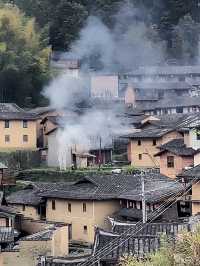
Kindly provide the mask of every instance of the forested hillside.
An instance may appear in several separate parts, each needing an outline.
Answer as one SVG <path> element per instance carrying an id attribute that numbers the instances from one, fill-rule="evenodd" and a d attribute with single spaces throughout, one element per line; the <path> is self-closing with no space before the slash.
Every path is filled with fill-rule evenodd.
<path id="1" fill-rule="evenodd" d="M 112 23 L 114 19 L 114 14 L 127 2 L 132 2 L 135 7 L 139 7 L 141 11 L 140 20 L 143 19 L 147 25 L 154 25 L 157 29 L 161 38 L 168 41 L 168 48 L 170 53 L 175 56 L 181 56 L 180 51 L 176 52 L 178 49 L 180 39 L 186 37 L 183 32 L 180 32 L 175 26 L 180 24 L 181 22 L 186 29 L 188 35 L 191 35 L 199 26 L 195 24 L 200 21 L 200 0 L 131 0 L 127 1 L 123 0 L 61 0 L 12 0 L 18 7 L 24 11 L 28 16 L 35 17 L 40 27 L 49 27 L 49 40 L 54 50 L 64 50 L 69 48 L 71 41 L 77 38 L 79 31 L 89 15 L 96 15 L 102 18 L 103 22 L 112 27 Z M 191 38 L 191 43 L 194 51 L 194 42 L 195 35 Z"/>
<path id="2" fill-rule="evenodd" d="M 0 94 L 0 101 L 15 101 L 20 104 L 26 105 L 33 104 L 42 104 L 38 102 L 38 95 L 43 85 L 47 82 L 49 75 L 47 60 L 48 46 L 55 50 L 67 51 L 74 40 L 78 38 L 80 29 L 85 25 L 88 16 L 93 15 L 98 16 L 111 30 L 115 23 L 116 15 L 120 13 L 120 8 L 126 4 L 131 2 L 133 7 L 139 10 L 137 19 L 145 23 L 149 31 L 148 36 L 151 40 L 158 39 L 166 43 L 166 61 L 169 62 L 175 60 L 181 64 L 195 64 L 199 62 L 200 0 L 112 0 L 9 0 L 1 0 L 2 3 L 8 3 L 19 8 L 25 14 L 26 18 L 13 7 L 12 11 L 8 11 L 9 7 L 0 13 L 0 17 L 1 22 L 0 27 L 0 83 L 1 87 Z M 15 25 L 4 23 L 5 17 L 9 20 L 17 15 L 18 19 L 15 20 Z M 13 49 L 13 44 L 19 42 L 20 49 Z M 28 26 L 31 30 L 32 34 L 28 34 Z M 34 37 L 34 43 L 30 40 Z M 20 63 L 16 59 L 20 57 Z M 22 30 L 21 23 L 25 28 Z M 27 36 L 19 36 L 24 34 Z M 21 39 L 23 39 L 21 46 Z M 21 32 L 19 35 L 18 30 Z"/>

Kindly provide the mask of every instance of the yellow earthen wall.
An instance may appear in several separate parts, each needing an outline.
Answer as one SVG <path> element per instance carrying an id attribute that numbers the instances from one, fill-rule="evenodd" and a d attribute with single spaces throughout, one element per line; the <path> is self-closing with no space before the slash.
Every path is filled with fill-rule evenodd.
<path id="1" fill-rule="evenodd" d="M 168 152 L 166 152 L 160 156 L 160 172 L 165 175 L 171 178 L 176 178 L 177 175 L 182 172 L 184 168 L 189 166 L 193 164 L 193 157 L 184 157 L 176 156 L 175 154 Z M 167 167 L 167 157 L 169 156 L 173 156 L 174 158 L 174 168 L 171 168 Z"/>
<path id="2" fill-rule="evenodd" d="M 59 228 L 54 232 L 52 240 L 52 256 L 62 257 L 66 256 L 69 252 L 69 245 L 68 230 L 68 226 L 64 226 Z"/>
<path id="3" fill-rule="evenodd" d="M 182 138 L 182 137 L 178 132 L 174 131 L 169 133 L 165 135 L 161 138 L 160 139 L 156 139 L 156 144 L 157 145 L 153 146 L 153 138 L 151 139 L 141 139 L 141 145 L 138 145 L 138 140 L 131 140 L 131 164 L 136 167 L 158 167 L 160 166 L 160 162 L 159 157 L 154 157 L 155 154 L 159 152 L 159 151 L 158 147 L 163 144 L 172 140 L 173 139 L 178 138 Z M 142 154 L 142 160 L 139 160 L 139 154 Z"/>
<path id="4" fill-rule="evenodd" d="M 192 205 L 192 215 L 195 215 L 196 213 L 200 213 L 200 183 L 196 184 L 195 183 L 192 187 L 192 200 L 197 201 L 198 202 L 193 202 Z"/>
<path id="5" fill-rule="evenodd" d="M 72 224 L 72 240 L 79 240 L 93 243 L 94 239 L 95 227 L 96 226 L 102 227 L 106 229 L 108 226 L 106 222 L 108 216 L 112 214 L 119 209 L 119 204 L 114 201 L 103 201 L 99 202 L 95 201 L 96 202 L 90 201 L 78 201 L 72 200 L 70 201 L 57 199 L 55 200 L 56 204 L 56 210 L 52 210 L 52 201 L 49 199 L 47 202 L 47 211 L 46 216 L 48 221 L 52 221 L 63 222 L 67 223 Z M 71 203 L 71 214 L 68 210 L 68 203 Z M 83 212 L 83 203 L 86 203 L 86 212 Z M 87 226 L 87 232 L 84 231 L 84 226 Z"/>
<path id="6" fill-rule="evenodd" d="M 1 134 L 0 141 L 0 148 L 3 149 L 35 149 L 36 147 L 36 142 L 37 138 L 36 133 L 37 135 L 36 128 L 36 121 L 28 121 L 28 126 L 27 128 L 23 128 L 23 120 L 18 121 L 13 120 L 10 120 L 10 123 L 9 128 L 5 128 L 5 123 L 4 121 L 0 121 L 0 130 Z M 23 142 L 23 135 L 28 135 L 28 142 Z M 9 142 L 5 142 L 5 135 L 10 135 L 10 140 Z"/>
<path id="7" fill-rule="evenodd" d="M 23 210 L 23 205 L 15 204 L 9 204 L 9 206 L 12 206 L 17 209 L 20 213 L 24 215 L 24 217 L 33 218 L 31 219 L 39 220 L 40 218 L 40 216 L 37 211 L 37 207 L 31 206 L 27 206 L 26 204 L 24 212 Z"/>
<path id="8" fill-rule="evenodd" d="M 1 253 L 1 259 L 3 260 L 3 264 L 1 265 L 0 263 L 0 266 L 33 266 L 37 265 L 37 260 L 39 255 L 45 255 L 50 256 L 51 254 L 51 241 L 20 241 L 19 244 L 20 251 L 18 252 L 5 252 Z"/>

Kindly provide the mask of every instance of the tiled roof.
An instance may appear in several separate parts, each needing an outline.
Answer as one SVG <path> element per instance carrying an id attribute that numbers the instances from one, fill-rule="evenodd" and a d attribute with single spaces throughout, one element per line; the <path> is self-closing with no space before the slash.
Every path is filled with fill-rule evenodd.
<path id="1" fill-rule="evenodd" d="M 116 263 L 115 265 L 117 265 L 117 261 L 124 255 L 132 255 L 136 257 L 141 258 L 145 257 L 146 254 L 152 253 L 158 250 L 160 246 L 160 238 L 156 236 L 129 236 L 127 239 L 127 236 L 121 237 L 119 240 L 119 235 L 110 232 L 106 232 L 98 228 L 95 237 L 95 241 L 93 253 L 94 255 L 106 246 L 109 245 L 110 253 L 105 255 L 101 254 L 101 262 L 104 261 L 112 261 Z M 112 249 L 113 241 L 116 241 L 114 246 L 118 248 Z M 120 242 L 124 242 L 123 244 L 119 245 Z"/>
<path id="2" fill-rule="evenodd" d="M 200 178 L 200 165 L 198 165 L 190 169 L 186 170 L 185 170 L 181 173 L 177 176 L 180 177 L 192 178 L 190 179 L 195 178 Z"/>
<path id="3" fill-rule="evenodd" d="M 4 112 L 7 113 L 24 112 L 24 110 L 15 104 L 13 103 L 0 103 L 0 113 Z"/>
<path id="4" fill-rule="evenodd" d="M 141 220 L 143 216 L 142 211 L 141 209 L 125 208 L 121 208 L 116 214 L 118 215 L 116 216 L 124 217 L 128 217 L 135 220 Z M 150 213 L 151 212 L 147 212 L 147 217 Z"/>
<path id="5" fill-rule="evenodd" d="M 15 192 L 9 195 L 6 200 L 7 200 L 8 204 L 22 204 L 35 206 L 39 205 L 42 201 L 42 196 L 43 192 L 45 192 L 58 189 L 60 186 L 60 188 L 64 188 L 65 186 L 69 186 L 69 183 L 61 183 L 63 182 L 57 183 L 51 183 L 39 182 L 33 183 L 33 182 L 27 186 L 26 189 Z"/>
<path id="6" fill-rule="evenodd" d="M 150 138 L 160 138 L 166 134 L 174 130 L 171 128 L 163 128 L 151 127 L 153 128 L 148 128 L 146 131 L 145 129 L 131 134 L 129 134 L 125 136 L 122 137 L 124 137 L 133 139 Z"/>
<path id="7" fill-rule="evenodd" d="M 192 97 L 184 96 L 180 96 L 178 97 L 171 97 L 160 100 L 156 103 L 150 104 L 152 103 L 148 103 L 145 105 L 141 106 L 142 109 L 146 111 L 151 110 L 167 108 L 185 107 L 193 107 L 200 106 L 200 96 Z"/>
<path id="8" fill-rule="evenodd" d="M 140 67 L 139 69 L 132 72 L 133 75 L 171 75 L 180 75 L 199 74 L 200 76 L 200 67 L 198 66 L 175 66 L 169 65 L 171 66 L 160 66 L 144 67 Z"/>
<path id="9" fill-rule="evenodd" d="M 0 120 L 7 120 L 5 119 L 12 120 L 35 120 L 36 118 L 35 114 L 31 113 L 32 112 L 27 112 L 15 104 L 13 103 L 0 103 Z"/>
<path id="10" fill-rule="evenodd" d="M 7 200 L 8 204 L 22 204 L 36 206 L 40 204 L 42 200 L 41 196 L 38 195 L 37 191 L 36 191 L 32 189 L 23 189 L 25 190 L 18 191 L 13 193 L 7 197 Z"/>
<path id="11" fill-rule="evenodd" d="M 155 223 L 150 223 L 145 226 L 138 234 L 141 235 L 147 235 L 152 236 L 159 235 L 163 234 L 172 235 L 176 236 L 178 233 L 184 230 L 190 230 L 190 225 L 187 223 L 183 223 L 179 222 L 173 223 L 172 222 L 168 223 L 164 222 L 158 223 L 153 222 Z M 136 227 L 136 225 L 135 223 L 125 222 L 115 221 L 112 227 L 113 234 L 114 233 L 121 234 L 132 228 L 133 228 L 133 231 Z"/>
<path id="12" fill-rule="evenodd" d="M 16 230 L 10 227 L 0 227 L 0 243 L 6 243 L 13 242 L 15 237 L 17 237 L 19 234 L 20 233 Z"/>
<path id="13" fill-rule="evenodd" d="M 143 258 L 150 253 L 157 251 L 160 247 L 160 236 L 165 233 L 170 239 L 174 240 L 176 235 L 183 230 L 190 230 L 189 224 L 185 223 L 154 223 L 146 224 L 140 232 L 134 233 L 137 229 L 136 224 L 126 223 L 119 223 L 113 227 L 113 232 L 106 232 L 100 229 L 96 230 L 94 247 L 93 254 L 94 256 L 103 249 L 107 246 L 108 253 L 105 256 L 101 253 L 101 262 L 106 261 L 112 261 L 113 265 L 117 265 L 117 261 L 124 255 L 132 255 L 139 258 Z M 123 234 L 129 230 L 129 233 Z"/>
<path id="14" fill-rule="evenodd" d="M 51 240 L 53 235 L 53 233 L 56 228 L 51 228 L 49 229 L 43 230 L 34 234 L 30 235 L 27 236 L 20 239 L 20 240 L 25 241 L 44 241 Z"/>
<path id="15" fill-rule="evenodd" d="M 160 152 L 159 152 L 153 156 L 159 156 L 163 153 L 166 152 L 170 152 L 176 155 L 181 156 L 192 156 L 198 152 L 192 148 L 188 147 L 184 144 L 184 139 L 174 139 L 164 144 L 159 147 L 160 148 Z"/>
<path id="16" fill-rule="evenodd" d="M 73 185 L 63 188 L 59 188 L 55 190 L 42 193 L 41 192 L 41 196 L 48 198 L 80 199 L 100 200 L 109 199 L 122 199 L 141 200 L 141 175 L 132 175 L 120 174 L 118 175 L 113 175 L 95 176 L 85 177 L 80 181 Z M 172 192 L 172 193 L 178 190 L 183 190 L 183 186 L 174 182 L 174 181 L 169 179 L 169 178 L 158 173 L 148 173 L 145 177 L 145 182 L 146 198 L 147 202 L 158 201 L 162 198 L 164 193 Z"/>
<path id="17" fill-rule="evenodd" d="M 64 258 L 58 257 L 59 258 L 53 257 L 45 257 L 45 263 L 43 260 L 41 263 L 41 260 L 43 259 L 39 258 L 39 262 L 37 266 L 77 266 L 81 265 L 80 266 L 85 262 L 88 257 L 89 256 L 84 256 L 78 257 L 80 256 L 72 257 L 66 256 L 68 257 L 62 257 Z"/>
<path id="18" fill-rule="evenodd" d="M 37 115 L 41 115 L 45 113 L 55 111 L 55 109 L 49 106 L 45 106 L 47 107 L 37 107 L 33 109 L 32 108 L 29 112 Z"/>
<path id="19" fill-rule="evenodd" d="M 120 174 L 108 174 L 106 175 L 100 175 L 84 177 L 77 182 L 73 184 L 65 183 L 38 183 L 30 185 L 28 188 L 11 194 L 7 199 L 8 204 L 24 204 L 36 206 L 45 198 L 79 199 L 97 200 L 116 199 L 122 198 L 136 200 L 141 201 L 141 175 L 139 174 L 134 175 Z M 145 180 L 146 200 L 150 202 L 157 202 L 163 197 L 163 193 L 181 191 L 183 188 L 181 184 L 175 182 L 167 177 L 157 173 L 151 172 L 153 173 L 145 173 Z"/>
<path id="20" fill-rule="evenodd" d="M 160 90 L 164 89 L 165 90 L 182 89 L 187 89 L 192 88 L 192 85 L 186 82 L 136 82 L 138 83 L 133 82 L 132 84 L 133 88 L 138 89 L 147 90 L 152 89 L 156 89 Z"/>

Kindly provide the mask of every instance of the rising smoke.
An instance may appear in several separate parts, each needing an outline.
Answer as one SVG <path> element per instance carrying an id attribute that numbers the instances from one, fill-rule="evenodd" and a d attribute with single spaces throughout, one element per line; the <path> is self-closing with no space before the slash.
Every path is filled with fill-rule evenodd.
<path id="1" fill-rule="evenodd" d="M 149 30 L 143 23 L 138 20 L 139 11 L 128 4 L 121 8 L 119 12 L 115 16 L 115 25 L 112 31 L 97 17 L 89 17 L 85 27 L 81 30 L 79 39 L 71 45 L 71 50 L 68 54 L 69 57 L 78 57 L 83 63 L 78 77 L 74 77 L 63 74 L 55 79 L 50 84 L 44 91 L 44 95 L 50 99 L 51 106 L 57 109 L 73 110 L 76 109 L 77 104 L 88 99 L 88 91 L 91 72 L 91 63 L 94 59 L 94 67 L 101 72 L 125 71 L 131 71 L 139 65 L 157 64 L 163 60 L 163 52 L 162 54 L 163 43 L 158 42 L 157 45 L 148 39 L 147 33 Z M 109 103 L 109 108 L 105 109 L 95 106 L 91 109 L 80 116 L 76 118 L 73 117 L 66 120 L 62 119 L 61 124 L 63 125 L 63 129 L 59 131 L 57 136 L 58 142 L 58 156 L 61 169 L 64 169 L 71 164 L 67 159 L 71 151 L 74 146 L 78 147 L 79 151 L 88 151 L 92 148 L 99 148 L 99 137 L 102 142 L 102 147 L 107 146 L 112 144 L 112 136 L 118 134 L 128 126 L 119 117 L 116 108 Z"/>

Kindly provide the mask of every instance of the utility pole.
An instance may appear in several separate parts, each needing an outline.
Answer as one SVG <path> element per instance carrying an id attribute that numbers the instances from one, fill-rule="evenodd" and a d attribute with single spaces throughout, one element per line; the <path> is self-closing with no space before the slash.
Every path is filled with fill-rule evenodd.
<path id="1" fill-rule="evenodd" d="M 100 170 L 101 166 L 102 161 L 101 163 L 102 157 L 102 152 L 101 151 L 102 147 L 102 143 L 101 136 L 99 136 L 99 168 Z"/>
<path id="2" fill-rule="evenodd" d="M 142 218 L 143 224 L 145 224 L 147 219 L 146 218 L 146 208 L 145 193 L 145 189 L 144 176 L 144 172 L 142 169 L 141 174 L 141 178 L 142 194 Z"/>

